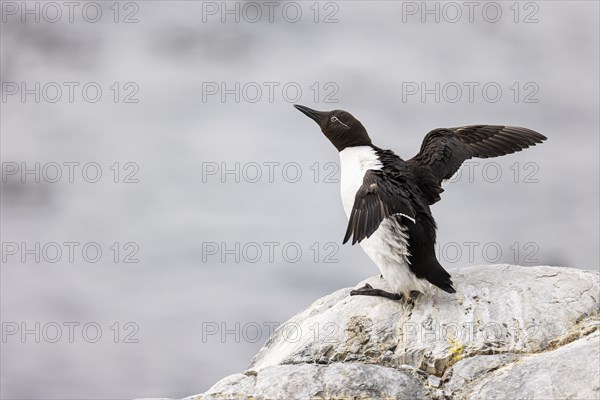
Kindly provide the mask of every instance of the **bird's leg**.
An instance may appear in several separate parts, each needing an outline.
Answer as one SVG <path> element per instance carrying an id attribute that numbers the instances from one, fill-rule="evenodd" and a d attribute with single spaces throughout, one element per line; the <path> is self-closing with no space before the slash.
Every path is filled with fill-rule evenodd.
<path id="1" fill-rule="evenodd" d="M 419 296 L 422 293 L 416 290 L 414 290 L 410 292 L 409 296 L 412 300 L 416 300 Z"/>
<path id="2" fill-rule="evenodd" d="M 374 289 L 371 285 L 367 283 L 362 288 L 352 290 L 350 293 L 351 296 L 358 295 L 378 296 L 388 298 L 392 300 L 402 300 L 402 294 L 391 293 L 380 289 Z"/>
<path id="3" fill-rule="evenodd" d="M 411 291 L 407 300 L 407 303 L 412 305 L 413 306 L 421 293 L 418 291 L 415 290 Z"/>

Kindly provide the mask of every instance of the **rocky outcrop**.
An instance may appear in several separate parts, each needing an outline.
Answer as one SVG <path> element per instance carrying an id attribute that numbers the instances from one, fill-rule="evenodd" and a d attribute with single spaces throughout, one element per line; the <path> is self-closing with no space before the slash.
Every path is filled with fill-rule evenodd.
<path id="1" fill-rule="evenodd" d="M 390 399 L 403 398 L 458 399 L 553 398 L 600 399 L 600 367 L 599 276 L 598 272 L 556 267 L 524 267 L 505 265 L 462 267 L 452 271 L 457 293 L 450 295 L 439 290 L 418 297 L 413 304 L 366 296 L 349 296 L 350 288 L 342 289 L 320 299 L 282 325 L 253 359 L 247 371 L 224 378 L 203 394 L 189 399 L 316 399 L 327 398 Z M 385 281 L 376 276 L 358 284 L 369 282 L 374 287 L 386 288 Z"/>

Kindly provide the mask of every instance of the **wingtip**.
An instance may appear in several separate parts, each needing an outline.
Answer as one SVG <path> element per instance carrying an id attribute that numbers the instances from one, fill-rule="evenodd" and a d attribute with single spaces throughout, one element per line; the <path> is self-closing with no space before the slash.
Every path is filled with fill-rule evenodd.
<path id="1" fill-rule="evenodd" d="M 449 286 L 442 288 L 444 291 L 450 294 L 456 293 L 456 291 L 451 285 L 447 285 Z"/>
<path id="2" fill-rule="evenodd" d="M 350 232 L 343 238 L 342 244 L 346 244 L 350 239 L 352 237 L 351 245 L 355 245 L 355 244 L 360 242 L 357 237 Z"/>
<path id="3" fill-rule="evenodd" d="M 346 235 L 343 240 L 342 243 L 342 244 L 346 244 L 348 241 L 350 237 L 349 235 Z"/>
<path id="4" fill-rule="evenodd" d="M 548 139 L 546 136 L 534 130 L 526 128 L 518 127 L 510 127 L 513 129 L 521 130 L 525 133 L 527 137 L 533 141 L 532 145 L 540 143 Z"/>

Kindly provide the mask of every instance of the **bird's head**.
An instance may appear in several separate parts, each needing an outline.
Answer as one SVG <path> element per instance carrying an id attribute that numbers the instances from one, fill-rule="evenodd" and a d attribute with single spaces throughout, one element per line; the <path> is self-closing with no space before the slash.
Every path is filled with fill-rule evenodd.
<path id="1" fill-rule="evenodd" d="M 371 144 L 371 140 L 366 130 L 362 124 L 348 112 L 342 110 L 324 111 L 317 111 L 301 105 L 294 105 L 294 107 L 312 119 L 318 124 L 325 135 L 337 149 L 338 151 L 342 151 L 347 147 L 369 145 Z"/>

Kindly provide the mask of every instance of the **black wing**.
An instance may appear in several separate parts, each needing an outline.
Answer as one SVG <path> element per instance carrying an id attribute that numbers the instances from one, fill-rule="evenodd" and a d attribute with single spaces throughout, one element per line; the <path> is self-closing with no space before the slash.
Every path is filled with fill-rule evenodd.
<path id="1" fill-rule="evenodd" d="M 484 158 L 495 157 L 513 153 L 542 142 L 548 138 L 534 131 L 525 128 L 517 127 L 489 125 L 473 125 L 454 128 L 442 128 L 433 130 L 425 136 L 419 153 L 407 162 L 429 167 L 438 185 L 444 180 L 452 177 L 458 170 L 463 162 L 473 157 Z"/>
<path id="2" fill-rule="evenodd" d="M 408 187 L 402 183 L 401 179 L 392 177 L 387 175 L 381 170 L 368 170 L 363 179 L 363 183 L 356 193 L 353 208 L 350 215 L 347 230 L 343 241 L 344 245 L 352 236 L 352 244 L 359 242 L 366 238 L 370 237 L 378 228 L 381 222 L 386 218 L 399 213 L 415 221 L 416 215 L 415 211 L 411 203 L 411 196 Z"/>

